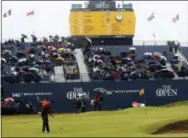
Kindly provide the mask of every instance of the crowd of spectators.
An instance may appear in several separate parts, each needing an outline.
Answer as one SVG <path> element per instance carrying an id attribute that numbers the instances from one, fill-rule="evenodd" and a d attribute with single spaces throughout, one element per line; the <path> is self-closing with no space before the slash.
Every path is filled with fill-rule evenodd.
<path id="1" fill-rule="evenodd" d="M 77 61 L 74 54 L 75 45 L 72 43 L 70 38 L 66 38 L 57 36 L 49 36 L 50 40 L 43 38 L 43 40 L 37 40 L 37 36 L 31 35 L 33 42 L 28 43 L 24 41 L 28 37 L 22 33 L 22 35 L 21 41 L 15 40 L 9 40 L 2 43 L 1 52 L 1 75 L 3 83 L 17 83 L 24 82 L 28 83 L 35 82 L 37 83 L 41 81 L 54 81 L 54 74 L 55 76 L 54 67 L 57 66 L 63 66 L 64 73 L 65 79 L 69 80 L 76 79 L 80 79 L 80 73 Z M 141 79 L 162 78 L 166 78 L 171 79 L 175 76 L 172 70 L 169 70 L 166 66 L 166 58 L 167 52 L 161 53 L 150 53 L 146 52 L 141 58 L 137 54 L 136 48 L 132 47 L 126 52 L 122 52 L 115 56 L 114 57 L 113 51 L 110 51 L 103 48 L 90 48 L 88 47 L 83 50 L 86 66 L 87 64 L 88 69 L 90 78 L 94 80 L 130 80 Z M 180 77 L 188 76 L 188 65 L 183 62 L 179 60 L 177 56 L 174 56 L 171 60 L 171 66 Z M 176 53 L 180 46 L 171 42 L 168 42 L 169 47 L 169 51 Z"/>
<path id="2" fill-rule="evenodd" d="M 56 40 L 50 41 L 37 41 L 37 38 L 33 38 L 33 42 L 29 43 L 25 43 L 26 36 L 22 36 L 21 41 L 21 42 L 17 40 L 9 40 L 2 43 L 1 54 L 1 74 L 2 82 L 5 83 L 18 83 L 23 82 L 30 83 L 33 81 L 37 83 L 41 81 L 50 81 L 50 78 L 54 78 L 54 66 L 59 66 L 64 64 L 67 68 L 66 64 L 70 62 L 75 62 L 75 65 L 77 62 L 73 53 L 74 49 L 74 45 L 71 43 L 67 41 L 61 42 L 63 41 L 58 41 L 54 38 Z M 73 68 L 75 70 L 79 70 L 78 67 L 76 68 L 77 69 Z M 74 71 L 78 73 L 79 75 L 79 71 Z"/>
<path id="3" fill-rule="evenodd" d="M 107 50 L 104 48 L 87 48 L 84 50 L 85 62 L 86 63 L 88 67 L 89 75 L 93 80 L 134 80 L 138 79 L 163 78 L 171 79 L 174 78 L 174 73 L 166 68 L 166 60 L 167 60 L 163 54 L 155 52 L 156 53 L 150 53 L 146 52 L 141 58 L 138 58 L 136 52 L 136 48 L 132 47 L 126 52 L 122 52 L 118 55 L 117 56 L 113 56 L 112 51 Z"/>

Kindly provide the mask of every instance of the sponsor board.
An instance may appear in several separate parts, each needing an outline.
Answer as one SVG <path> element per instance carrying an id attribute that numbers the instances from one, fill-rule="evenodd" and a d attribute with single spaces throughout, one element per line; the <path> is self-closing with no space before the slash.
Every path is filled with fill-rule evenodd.
<path id="1" fill-rule="evenodd" d="M 157 89 L 156 92 L 156 96 L 159 97 L 167 97 L 174 96 L 178 96 L 178 89 L 173 88 L 171 85 L 162 85 L 162 87 Z"/>
<path id="2" fill-rule="evenodd" d="M 66 97 L 68 98 L 66 99 L 72 100 L 77 99 L 81 96 L 79 95 L 87 95 L 85 96 L 89 97 L 89 92 L 84 92 L 83 88 L 73 88 L 71 91 L 67 92 Z"/>
<path id="3" fill-rule="evenodd" d="M 139 93 L 140 91 L 140 89 L 134 89 L 120 90 L 108 90 L 104 88 L 95 88 L 99 90 L 99 92 L 107 95 L 111 95 L 121 93 Z"/>
<path id="4" fill-rule="evenodd" d="M 52 92 L 28 92 L 26 93 L 12 93 L 12 97 L 18 98 L 23 97 L 36 96 L 51 96 L 52 94 Z"/>

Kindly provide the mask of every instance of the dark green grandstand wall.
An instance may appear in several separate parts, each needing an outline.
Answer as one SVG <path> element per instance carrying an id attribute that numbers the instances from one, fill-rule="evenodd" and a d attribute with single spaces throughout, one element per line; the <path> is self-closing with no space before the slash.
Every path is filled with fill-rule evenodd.
<path id="1" fill-rule="evenodd" d="M 54 106 L 58 112 L 74 112 L 75 110 L 73 103 L 74 99 L 77 98 L 77 94 L 80 92 L 86 92 L 89 96 L 92 99 L 96 93 L 92 91 L 96 88 L 102 88 L 106 90 L 103 94 L 104 99 L 103 108 L 105 110 L 113 110 L 127 108 L 131 107 L 132 102 L 144 102 L 144 97 L 139 96 L 139 92 L 143 87 L 145 90 L 145 95 L 146 105 L 151 106 L 157 106 L 179 101 L 188 100 L 188 80 L 170 80 L 148 81 L 144 81 L 107 81 L 87 82 L 83 83 L 79 82 L 75 83 L 51 83 L 29 84 L 4 84 L 5 97 L 13 97 L 14 99 L 18 99 L 23 101 L 26 103 L 29 101 L 33 103 L 33 105 L 39 110 L 41 105 L 37 101 L 37 96 L 42 98 L 46 97 L 55 101 Z M 93 109 L 88 101 L 88 111 Z"/>

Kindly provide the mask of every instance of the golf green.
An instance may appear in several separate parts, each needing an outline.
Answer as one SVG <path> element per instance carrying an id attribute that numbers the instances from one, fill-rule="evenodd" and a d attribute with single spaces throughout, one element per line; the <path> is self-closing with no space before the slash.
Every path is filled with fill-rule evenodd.
<path id="1" fill-rule="evenodd" d="M 2 136 L 5 137 L 51 137 L 49 136 L 58 137 L 92 137 L 90 136 L 96 137 L 103 136 L 101 137 L 128 136 L 134 136 L 153 137 L 157 136 L 150 134 L 167 124 L 181 120 L 185 120 L 188 119 L 188 104 L 177 104 L 177 106 L 173 106 L 153 107 L 131 108 L 123 110 L 115 111 L 90 112 L 79 114 L 60 114 L 53 117 L 49 117 L 49 120 L 51 129 L 51 133 L 47 134 L 44 134 L 41 132 L 42 122 L 40 115 L 28 115 L 6 116 L 2 116 Z M 188 134 L 183 133 L 179 132 L 180 133 L 170 133 L 160 134 L 156 137 L 164 136 L 169 137 L 178 136 L 187 137 Z"/>

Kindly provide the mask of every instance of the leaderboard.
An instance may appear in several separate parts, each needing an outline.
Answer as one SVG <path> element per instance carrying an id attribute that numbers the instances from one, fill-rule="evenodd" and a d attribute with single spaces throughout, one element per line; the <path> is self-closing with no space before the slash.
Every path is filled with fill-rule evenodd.
<path id="1" fill-rule="evenodd" d="M 76 11 L 72 11 L 69 18 L 70 30 L 72 36 L 96 36 L 123 35 L 134 35 L 135 31 L 135 17 L 134 12 L 129 11 L 131 12 L 124 11 L 120 12 L 121 11 Z"/>

